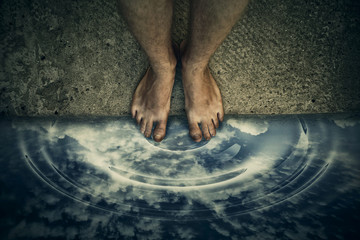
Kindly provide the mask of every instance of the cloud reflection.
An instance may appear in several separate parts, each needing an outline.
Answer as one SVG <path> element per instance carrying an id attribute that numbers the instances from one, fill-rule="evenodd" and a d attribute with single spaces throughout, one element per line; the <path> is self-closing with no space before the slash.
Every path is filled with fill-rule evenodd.
<path id="1" fill-rule="evenodd" d="M 208 142 L 194 143 L 187 134 L 187 128 L 184 120 L 175 118 L 170 121 L 168 134 L 163 143 L 158 144 L 149 139 L 145 139 L 127 118 L 114 121 L 74 122 L 61 121 L 54 123 L 43 122 L 29 128 L 20 124 L 16 127 L 21 130 L 20 143 L 23 153 L 32 170 L 50 186 L 65 195 L 76 200 L 110 212 L 128 215 L 140 215 L 147 217 L 162 219 L 206 219 L 238 215 L 266 207 L 285 200 L 307 188 L 322 175 L 329 163 L 327 159 L 315 160 L 309 153 L 309 135 L 303 131 L 303 126 L 297 118 L 264 120 L 258 119 L 227 119 L 216 137 Z M 322 128 L 313 127 L 314 133 Z"/>

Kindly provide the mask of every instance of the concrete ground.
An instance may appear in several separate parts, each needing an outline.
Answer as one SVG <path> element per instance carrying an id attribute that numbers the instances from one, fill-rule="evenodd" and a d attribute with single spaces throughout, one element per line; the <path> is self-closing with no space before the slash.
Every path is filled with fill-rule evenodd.
<path id="1" fill-rule="evenodd" d="M 148 67 L 146 56 L 140 46 L 129 32 L 125 23 L 116 10 L 115 0 L 74 1 L 68 0 L 58 1 L 32 0 L 1 0 L 0 5 L 0 113 L 4 116 L 113 116 L 129 114 L 131 98 L 137 84 Z M 310 1 L 255 0 L 250 3 L 241 20 L 234 26 L 233 30 L 211 59 L 210 68 L 222 92 L 225 110 L 229 114 L 275 114 L 349 112 L 360 111 L 360 2 L 353 0 L 314 0 Z M 177 44 L 187 37 L 189 16 L 189 1 L 176 0 L 173 22 L 173 39 Z M 184 99 L 180 73 L 178 68 L 172 99 L 171 114 L 184 114 Z"/>

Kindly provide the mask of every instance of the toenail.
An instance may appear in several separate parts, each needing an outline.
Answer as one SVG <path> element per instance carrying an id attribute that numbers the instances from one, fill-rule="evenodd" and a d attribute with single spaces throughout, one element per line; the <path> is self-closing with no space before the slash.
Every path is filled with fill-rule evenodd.
<path id="1" fill-rule="evenodd" d="M 192 138 L 196 140 L 200 139 L 202 137 L 198 134 L 194 134 L 196 135 L 192 135 Z"/>
<path id="2" fill-rule="evenodd" d="M 157 141 L 161 141 L 161 135 L 158 134 L 154 136 L 154 140 Z"/>

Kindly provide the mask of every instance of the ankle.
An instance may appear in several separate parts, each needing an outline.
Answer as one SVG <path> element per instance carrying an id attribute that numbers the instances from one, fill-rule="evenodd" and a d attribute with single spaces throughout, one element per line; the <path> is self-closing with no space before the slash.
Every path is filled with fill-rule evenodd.
<path id="1" fill-rule="evenodd" d="M 183 49 L 181 57 L 182 71 L 184 73 L 190 73 L 194 74 L 199 73 L 203 73 L 207 69 L 208 63 L 208 59 L 195 58 L 190 55 L 185 46 Z"/>
<path id="2" fill-rule="evenodd" d="M 190 59 L 182 58 L 182 74 L 185 75 L 189 75 L 189 74 L 193 76 L 196 75 L 200 75 L 204 74 L 208 66 L 208 62 L 204 61 L 193 61 Z"/>
<path id="3" fill-rule="evenodd" d="M 174 53 L 172 49 L 168 51 L 170 52 L 169 53 L 163 56 L 157 56 L 156 58 L 152 59 L 150 59 L 150 63 L 151 67 L 155 73 L 160 74 L 164 74 L 175 73 L 176 66 L 177 62 L 177 60 Z"/>

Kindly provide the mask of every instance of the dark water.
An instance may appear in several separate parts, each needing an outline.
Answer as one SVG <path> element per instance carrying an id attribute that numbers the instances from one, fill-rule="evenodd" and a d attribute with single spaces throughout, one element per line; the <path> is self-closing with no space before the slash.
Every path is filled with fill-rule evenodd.
<path id="1" fill-rule="evenodd" d="M 75 120 L 21 119 L 1 121 L 0 198 L 1 203 L 0 232 L 1 239 L 231 239 L 359 239 L 360 191 L 360 117 L 356 114 L 341 115 L 321 115 L 270 117 L 228 117 L 212 140 L 195 143 L 189 138 L 185 118 L 170 118 L 167 137 L 160 144 L 142 136 L 131 118 Z"/>

